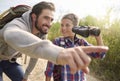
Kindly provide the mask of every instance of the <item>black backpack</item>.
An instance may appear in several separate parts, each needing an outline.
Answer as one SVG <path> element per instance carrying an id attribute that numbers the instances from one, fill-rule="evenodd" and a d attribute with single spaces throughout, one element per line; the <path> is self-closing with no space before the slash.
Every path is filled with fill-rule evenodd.
<path id="1" fill-rule="evenodd" d="M 29 10 L 30 10 L 31 7 L 27 5 L 17 5 L 17 6 L 9 8 L 9 9 L 5 11 L 1 14 L 0 15 L 0 28 L 1 30 L 4 26 L 6 24 L 15 18 L 21 17 L 23 13 Z"/>

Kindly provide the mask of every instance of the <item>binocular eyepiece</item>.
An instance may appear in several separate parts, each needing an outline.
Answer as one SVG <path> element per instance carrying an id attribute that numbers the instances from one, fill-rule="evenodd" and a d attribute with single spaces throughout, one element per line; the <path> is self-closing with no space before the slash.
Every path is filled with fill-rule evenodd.
<path id="1" fill-rule="evenodd" d="M 73 32 L 80 35 L 84 37 L 87 37 L 91 35 L 98 36 L 99 36 L 101 31 L 100 30 L 99 28 L 94 28 L 87 26 L 76 26 L 78 27 L 73 27 L 72 30 Z"/>

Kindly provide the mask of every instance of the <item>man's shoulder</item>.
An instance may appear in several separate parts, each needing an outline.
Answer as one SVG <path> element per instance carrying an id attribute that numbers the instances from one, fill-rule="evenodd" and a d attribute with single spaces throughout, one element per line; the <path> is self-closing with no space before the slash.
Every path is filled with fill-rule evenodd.
<path id="1" fill-rule="evenodd" d="M 13 19 L 13 20 L 6 24 L 7 25 L 9 26 L 10 25 L 23 26 L 23 25 L 27 26 L 30 25 L 30 14 L 31 10 L 30 10 L 26 12 L 20 17 L 16 18 Z"/>
<path id="2" fill-rule="evenodd" d="M 10 22 L 5 25 L 5 28 L 15 28 L 13 29 L 18 28 L 25 30 L 29 30 L 27 29 L 30 28 L 30 24 L 28 24 L 24 19 L 23 21 L 22 17 L 18 18 L 16 18 L 14 19 Z"/>

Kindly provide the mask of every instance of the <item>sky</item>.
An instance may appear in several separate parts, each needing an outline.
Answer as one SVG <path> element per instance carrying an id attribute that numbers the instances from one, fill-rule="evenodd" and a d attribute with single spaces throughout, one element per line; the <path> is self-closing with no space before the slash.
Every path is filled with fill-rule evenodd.
<path id="1" fill-rule="evenodd" d="M 74 13 L 80 17 L 78 18 L 82 18 L 88 16 L 86 15 L 91 15 L 96 17 L 99 18 L 103 17 L 105 16 L 107 11 L 109 10 L 107 9 L 113 8 L 113 12 L 111 14 L 111 18 L 116 18 L 120 17 L 120 0 L 43 0 L 45 1 L 49 1 L 54 3 L 56 8 L 56 10 L 55 19 L 58 20 L 64 15 L 67 13 Z M 22 4 L 26 4 L 32 6 L 41 1 L 44 1 L 42 0 L 0 0 L 0 13 L 1 13 L 10 7 L 17 6 L 15 5 Z"/>

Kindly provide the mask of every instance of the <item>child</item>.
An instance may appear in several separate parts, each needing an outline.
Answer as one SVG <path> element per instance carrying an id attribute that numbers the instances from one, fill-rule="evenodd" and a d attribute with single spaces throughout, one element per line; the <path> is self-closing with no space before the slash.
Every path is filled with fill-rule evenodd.
<path id="1" fill-rule="evenodd" d="M 61 32 L 63 36 L 64 37 L 59 37 L 54 40 L 53 42 L 54 44 L 65 48 L 69 48 L 77 46 L 89 46 L 90 44 L 86 41 L 85 40 L 80 38 L 75 35 L 76 34 L 72 32 L 72 28 L 78 25 L 78 18 L 75 14 L 71 13 L 66 15 L 62 18 L 61 23 Z M 45 73 L 46 79 L 46 81 L 51 81 L 52 74 L 53 76 L 54 81 L 86 81 L 85 74 L 82 70 L 80 70 L 74 74 L 71 74 L 70 71 L 70 67 L 67 65 L 63 66 L 59 65 L 56 65 L 48 61 L 48 62 Z M 89 54 L 89 55 L 96 58 L 98 57 L 102 58 L 103 57 L 105 53 L 99 54 L 101 53 L 93 53 Z M 95 37 L 98 45 L 103 45 L 102 39 L 100 34 L 99 36 Z"/>

